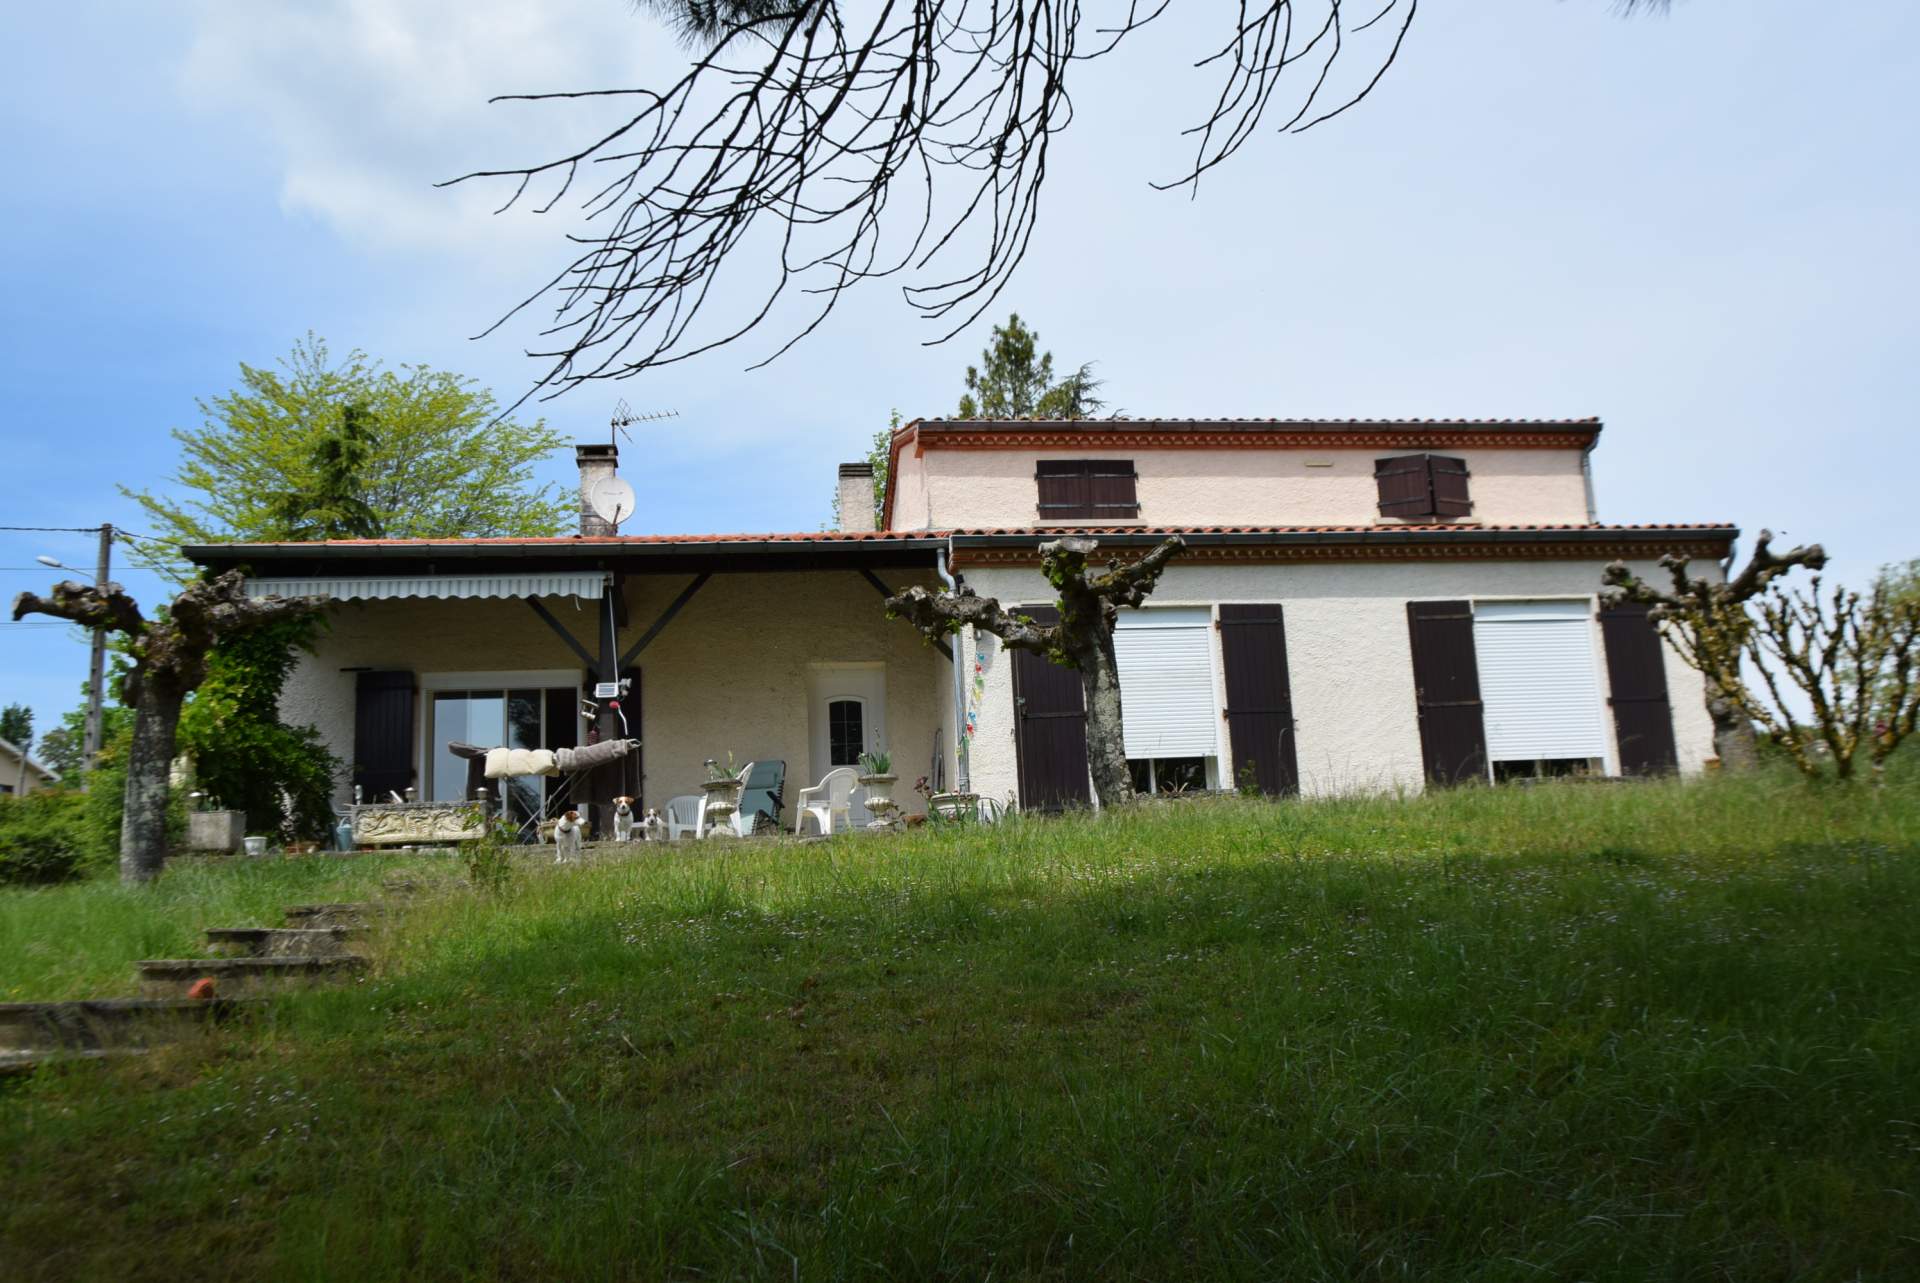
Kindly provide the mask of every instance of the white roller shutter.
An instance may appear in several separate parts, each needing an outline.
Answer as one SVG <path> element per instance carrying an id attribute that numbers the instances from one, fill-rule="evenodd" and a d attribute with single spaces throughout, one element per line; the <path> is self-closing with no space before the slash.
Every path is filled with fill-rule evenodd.
<path id="1" fill-rule="evenodd" d="M 1579 601 L 1475 602 L 1474 633 L 1489 760 L 1495 761 L 1605 758 L 1607 748 L 1589 602 Z"/>
<path id="2" fill-rule="evenodd" d="M 1217 752 L 1216 723 L 1219 717 L 1214 695 L 1210 617 L 1208 609 L 1146 609 L 1121 613 L 1115 637 L 1123 701 L 1125 751 L 1129 759 L 1210 756 Z"/>

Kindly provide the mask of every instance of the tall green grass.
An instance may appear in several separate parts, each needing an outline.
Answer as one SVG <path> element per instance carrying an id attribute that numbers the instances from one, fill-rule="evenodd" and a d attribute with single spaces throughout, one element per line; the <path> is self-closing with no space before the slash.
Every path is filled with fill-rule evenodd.
<path id="1" fill-rule="evenodd" d="M 363 899 L 378 894 L 385 875 L 423 866 L 417 858 L 373 856 L 346 860 L 323 858 L 262 861 L 178 861 L 151 887 L 126 887 L 109 875 L 85 882 L 34 888 L 0 888 L 0 1001 L 54 1000 L 128 995 L 134 988 L 133 963 L 141 959 L 197 957 L 206 953 L 205 928 L 280 925 L 282 909 L 290 903 Z"/>
<path id="2" fill-rule="evenodd" d="M 1920 800 L 1910 785 L 1844 791 L 1769 780 L 1483 790 L 1401 801 L 1213 802 L 807 845 L 733 844 L 569 869 L 528 858 L 497 895 L 445 884 L 374 941 L 376 971 L 360 984 L 286 999 L 263 1027 L 122 1067 L 47 1075 L 0 1101 L 0 1145 L 16 1196 L 0 1210 L 0 1264 L 25 1277 L 174 1277 L 215 1268 L 293 1278 L 1888 1278 L 1920 1275 L 1920 942 Z M 151 914 L 181 922 L 227 880 L 294 874 L 235 866 Z M 41 891 L 46 923 L 101 887 Z"/>

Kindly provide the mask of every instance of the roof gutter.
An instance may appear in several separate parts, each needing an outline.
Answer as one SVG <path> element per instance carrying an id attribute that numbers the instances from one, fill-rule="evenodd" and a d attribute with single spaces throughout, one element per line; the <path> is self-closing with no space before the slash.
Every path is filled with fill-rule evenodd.
<path id="1" fill-rule="evenodd" d="M 1698 541 L 1736 538 L 1740 530 L 1732 525 L 1683 529 L 1596 529 L 1488 530 L 1468 527 L 1454 530 L 1383 528 L 1335 532 L 1326 531 L 1248 532 L 1214 531 L 1089 531 L 1084 533 L 1106 545 L 1143 546 L 1159 543 L 1170 533 L 1179 533 L 1189 546 L 1321 546 L 1359 544 L 1391 546 L 1440 543 L 1519 545 L 1546 543 L 1596 543 L 1643 542 L 1651 544 L 1671 543 L 1676 538 Z M 1058 537 L 1052 531 L 1046 535 L 956 532 L 952 537 L 953 548 L 1031 547 L 1040 539 Z M 1058 535 L 1079 533 L 1063 529 Z"/>
<path id="2" fill-rule="evenodd" d="M 544 559 L 641 559 L 705 555 L 722 556 L 747 554 L 796 557 L 881 552 L 936 552 L 945 546 L 942 537 L 790 541 L 742 539 L 721 541 L 624 543 L 582 540 L 577 542 L 456 541 L 397 544 L 255 544 L 233 543 L 184 545 L 181 553 L 197 565 L 321 561 L 379 561 L 399 558 L 445 560 L 521 557 Z"/>

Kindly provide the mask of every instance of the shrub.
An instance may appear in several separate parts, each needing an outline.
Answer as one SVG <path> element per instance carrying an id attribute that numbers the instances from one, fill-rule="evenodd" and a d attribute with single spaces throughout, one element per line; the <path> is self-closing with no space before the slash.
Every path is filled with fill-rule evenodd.
<path id="1" fill-rule="evenodd" d="M 87 796 L 71 790 L 48 790 L 17 797 L 0 797 L 0 884 L 31 884 L 61 882 L 80 875 L 87 856 Z"/>
<path id="2" fill-rule="evenodd" d="M 225 639 L 210 654 L 207 677 L 181 715 L 179 747 L 194 759 L 198 785 L 228 807 L 244 811 L 249 833 L 275 833 L 284 840 L 325 839 L 333 828 L 332 798 L 334 782 L 342 768 L 311 727 L 285 725 L 279 718 L 279 697 L 301 649 L 309 649 L 318 623 L 309 619 L 287 619 L 246 634 Z"/>

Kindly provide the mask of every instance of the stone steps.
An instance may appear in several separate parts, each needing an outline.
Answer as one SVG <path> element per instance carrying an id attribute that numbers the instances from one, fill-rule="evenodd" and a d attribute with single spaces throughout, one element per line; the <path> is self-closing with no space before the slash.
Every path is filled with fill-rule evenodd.
<path id="1" fill-rule="evenodd" d="M 242 950 L 245 956 L 262 957 L 295 957 L 330 956 L 344 953 L 349 939 L 366 934 L 366 928 L 362 926 L 333 925 L 329 926 L 290 928 L 210 928 L 205 932 L 209 945 L 216 950 Z"/>
<path id="2" fill-rule="evenodd" d="M 185 1025 L 227 1021 L 247 1014 L 253 1004 L 224 999 L 209 1001 L 182 999 L 136 998 L 68 1001 L 0 1003 L 0 1049 L 11 1051 L 96 1048 L 147 1045 L 175 1037 Z"/>
<path id="3" fill-rule="evenodd" d="M 227 1021 L 256 1009 L 265 999 L 236 998 L 237 994 L 278 990 L 292 984 L 346 978 L 365 969 L 367 958 L 346 951 L 351 941 L 368 933 L 368 922 L 386 911 L 379 903 L 324 903 L 286 906 L 287 927 L 208 928 L 205 935 L 211 949 L 244 951 L 237 956 L 143 960 L 134 965 L 146 997 L 53 1002 L 0 1002 L 0 1077 L 27 1074 L 44 1065 L 134 1055 L 181 1036 L 188 1028 Z M 213 981 L 214 997 L 186 997 L 202 978 Z M 404 894 L 410 887 L 389 889 Z"/>
<path id="4" fill-rule="evenodd" d="M 321 903 L 288 905 L 283 908 L 283 917 L 290 928 L 311 929 L 333 926 L 359 927 L 367 925 L 368 920 L 385 912 L 384 906 L 374 903 Z"/>
<path id="5" fill-rule="evenodd" d="M 366 958 L 345 953 L 326 956 L 290 957 L 247 957 L 145 960 L 135 964 L 142 985 L 153 994 L 183 995 L 200 979 L 211 978 L 220 997 L 302 981 L 335 977 L 365 969 Z"/>
<path id="6" fill-rule="evenodd" d="M 129 1046 L 108 1048 L 64 1049 L 0 1050 L 0 1078 L 29 1075 L 40 1068 L 55 1065 L 121 1059 L 145 1054 L 146 1047 Z"/>

